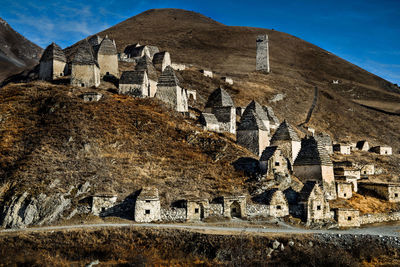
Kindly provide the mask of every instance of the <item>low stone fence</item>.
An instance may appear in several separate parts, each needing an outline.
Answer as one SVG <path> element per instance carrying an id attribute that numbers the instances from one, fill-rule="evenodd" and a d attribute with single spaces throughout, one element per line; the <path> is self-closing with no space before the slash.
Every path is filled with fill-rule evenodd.
<path id="1" fill-rule="evenodd" d="M 400 212 L 391 212 L 393 213 L 388 213 L 372 214 L 368 214 L 362 215 L 359 217 L 360 223 L 361 225 L 366 224 L 378 223 L 383 222 L 395 221 L 399 221 L 400 219 Z"/>
<path id="2" fill-rule="evenodd" d="M 184 208 L 175 208 L 163 209 L 162 207 L 161 212 L 161 221 L 169 222 L 174 221 L 185 221 L 186 219 L 186 209 Z"/>
<path id="3" fill-rule="evenodd" d="M 218 203 L 213 203 L 209 205 L 209 214 L 210 218 L 212 216 L 223 216 L 223 205 Z"/>
<path id="4" fill-rule="evenodd" d="M 247 204 L 246 210 L 248 218 L 249 217 L 267 217 L 269 214 L 269 207 L 268 205 L 256 204 Z"/>

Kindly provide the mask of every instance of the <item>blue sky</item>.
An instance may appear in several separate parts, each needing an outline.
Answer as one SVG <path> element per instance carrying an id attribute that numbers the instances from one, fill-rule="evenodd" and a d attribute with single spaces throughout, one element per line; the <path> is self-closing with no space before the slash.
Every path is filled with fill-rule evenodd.
<path id="1" fill-rule="evenodd" d="M 152 8 L 179 8 L 196 11 L 227 25 L 240 26 L 251 26 L 278 30 L 294 35 L 319 46 L 351 62 L 394 83 L 400 84 L 400 0 L 302 0 L 224 1 L 212 1 L 206 0 L 193 2 L 177 0 L 119 0 L 87 0 L 83 1 L 65 0 L 1 0 L 0 16 L 8 22 L 13 28 L 32 41 L 43 47 L 54 41 L 64 48 L 89 35 L 93 34 L 116 24 L 130 17 Z"/>

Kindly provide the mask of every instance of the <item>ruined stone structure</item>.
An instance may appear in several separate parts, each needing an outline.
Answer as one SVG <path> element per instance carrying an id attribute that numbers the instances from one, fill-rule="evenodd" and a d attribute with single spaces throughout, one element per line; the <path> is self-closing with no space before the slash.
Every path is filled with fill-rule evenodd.
<path id="1" fill-rule="evenodd" d="M 270 145 L 274 146 L 278 146 L 282 151 L 285 157 L 289 159 L 290 163 L 293 164 L 301 148 L 301 141 L 297 134 L 294 130 L 291 125 L 284 120 L 280 125 L 272 137 L 270 141 Z"/>
<path id="2" fill-rule="evenodd" d="M 147 76 L 147 72 L 144 70 L 140 71 L 124 71 L 121 76 L 119 83 L 119 91 L 118 89 L 119 94 L 125 94 L 137 97 L 148 97 L 150 94 L 150 85 L 149 80 Z"/>
<path id="3" fill-rule="evenodd" d="M 99 43 L 101 43 L 103 39 L 99 36 L 98 35 L 95 35 L 91 36 L 88 40 L 89 44 L 93 47 L 95 47 L 99 45 L 101 44 Z"/>
<path id="4" fill-rule="evenodd" d="M 264 34 L 266 35 L 261 35 L 257 36 L 256 43 L 257 47 L 256 64 L 256 71 L 264 71 L 268 73 L 270 72 L 269 56 L 268 35 Z"/>
<path id="5" fill-rule="evenodd" d="M 92 48 L 86 39 L 79 46 L 76 52 L 72 61 L 71 80 L 71 85 L 75 86 L 86 87 L 96 87 L 100 85 L 100 69 L 98 63 L 94 57 Z"/>
<path id="6" fill-rule="evenodd" d="M 244 196 L 224 196 L 223 199 L 223 216 L 229 218 L 245 218 L 247 217 L 246 210 L 246 197 Z"/>
<path id="7" fill-rule="evenodd" d="M 272 107 L 268 106 L 263 106 L 263 108 L 267 115 L 269 120 L 270 128 L 272 130 L 276 130 L 279 126 L 280 125 L 279 120 L 275 115 L 273 110 Z"/>
<path id="8" fill-rule="evenodd" d="M 358 192 L 358 178 L 353 176 L 335 176 L 336 183 L 337 182 L 344 182 L 351 183 L 354 192 Z"/>
<path id="9" fill-rule="evenodd" d="M 222 132 L 229 132 L 235 134 L 236 132 L 236 113 L 234 104 L 229 94 L 225 90 L 220 87 L 213 91 L 209 97 L 205 107 L 204 113 L 209 113 L 214 114 L 218 122 L 219 126 L 219 130 Z"/>
<path id="10" fill-rule="evenodd" d="M 213 72 L 209 70 L 200 70 L 201 73 L 206 77 L 214 78 L 213 77 Z"/>
<path id="11" fill-rule="evenodd" d="M 359 183 L 359 188 L 368 191 L 372 191 L 379 195 L 382 198 L 391 202 L 395 203 L 400 202 L 400 184 L 380 183 L 362 182 L 364 183 Z"/>
<path id="12" fill-rule="evenodd" d="M 52 42 L 45 50 L 40 60 L 39 79 L 44 80 L 48 80 L 48 81 L 56 79 L 65 75 L 68 67 L 66 57 L 62 49 L 56 44 Z"/>
<path id="13" fill-rule="evenodd" d="M 117 200 L 117 196 L 116 195 L 104 194 L 98 194 L 100 195 L 96 195 L 92 196 L 91 211 L 93 215 L 99 216 L 103 216 L 107 214 L 107 210 L 113 207 L 115 204 Z"/>
<path id="14" fill-rule="evenodd" d="M 374 175 L 375 173 L 375 168 L 374 164 L 366 164 L 362 166 L 360 172 L 362 177 L 363 176 Z"/>
<path id="15" fill-rule="evenodd" d="M 221 80 L 228 84 L 233 85 L 233 83 L 234 83 L 232 78 L 228 77 L 222 77 Z"/>
<path id="16" fill-rule="evenodd" d="M 187 90 L 188 98 L 190 100 L 196 101 L 197 99 L 197 94 L 196 90 Z"/>
<path id="17" fill-rule="evenodd" d="M 364 151 L 369 151 L 370 148 L 369 145 L 368 141 L 364 140 L 360 141 L 358 141 L 356 145 L 357 150 Z"/>
<path id="18" fill-rule="evenodd" d="M 194 198 L 192 199 L 188 199 L 186 202 L 186 217 L 187 221 L 199 221 L 209 216 L 209 201 L 206 199 L 198 199 Z"/>
<path id="19" fill-rule="evenodd" d="M 179 82 L 175 74 L 175 71 L 169 66 L 167 66 L 161 75 L 158 81 L 156 97 L 166 103 L 170 106 L 175 110 L 179 112 L 188 112 L 188 100 L 187 91 L 179 86 Z"/>
<path id="20" fill-rule="evenodd" d="M 335 219 L 337 222 L 339 227 L 359 227 L 360 225 L 360 219 L 359 210 L 345 208 L 341 208 L 339 209 L 334 209 L 334 215 Z"/>
<path id="21" fill-rule="evenodd" d="M 214 114 L 210 113 L 202 113 L 200 117 L 199 122 L 203 125 L 203 129 L 206 130 L 210 131 L 219 132 L 220 130 L 218 121 Z"/>
<path id="22" fill-rule="evenodd" d="M 335 166 L 334 171 L 335 176 L 348 176 L 357 177 L 355 178 L 360 179 L 360 170 L 353 167 L 336 167 Z"/>
<path id="23" fill-rule="evenodd" d="M 265 205 L 267 205 L 268 213 L 269 216 L 277 218 L 282 217 L 288 216 L 289 214 L 289 207 L 288 202 L 285 197 L 284 193 L 280 190 L 274 188 L 267 191 L 266 190 Z"/>
<path id="24" fill-rule="evenodd" d="M 100 69 L 100 76 L 102 77 L 106 75 L 112 75 L 116 77 L 119 77 L 118 63 L 118 55 L 116 47 L 114 42 L 106 36 L 101 42 L 101 43 L 93 49 L 95 50 L 97 57 L 97 61 L 99 65 Z"/>
<path id="25" fill-rule="evenodd" d="M 82 94 L 82 99 L 83 97 L 84 102 L 95 102 L 99 101 L 102 97 L 103 95 L 101 93 L 95 92 L 84 92 L 86 93 Z"/>
<path id="26" fill-rule="evenodd" d="M 151 55 L 148 47 L 146 46 L 141 46 L 138 44 L 134 44 L 127 46 L 124 50 L 124 54 L 129 58 L 140 58 L 144 56 L 149 56 L 147 57 L 151 58 Z"/>
<path id="27" fill-rule="evenodd" d="M 392 155 L 392 148 L 389 146 L 375 146 L 370 149 L 370 151 L 381 155 Z"/>
<path id="28" fill-rule="evenodd" d="M 169 52 L 163 51 L 165 52 L 160 52 L 155 54 L 152 61 L 156 69 L 163 72 L 166 67 L 171 65 L 171 60 Z"/>
<path id="29" fill-rule="evenodd" d="M 353 188 L 353 184 L 349 182 L 343 181 L 338 181 L 336 182 L 337 188 L 337 197 L 340 198 L 344 199 L 348 199 L 352 197 Z"/>
<path id="30" fill-rule="evenodd" d="M 274 177 L 276 173 L 288 173 L 289 170 L 287 160 L 282 153 L 282 151 L 276 146 L 268 146 L 270 147 L 266 147 L 264 151 L 263 151 L 259 161 L 260 161 L 260 170 L 262 174 L 266 174 L 268 178 L 269 177 Z"/>
<path id="31" fill-rule="evenodd" d="M 239 125 L 237 129 L 237 143 L 242 146 L 245 147 L 255 154 L 260 156 L 262 152 L 269 144 L 269 130 L 258 113 L 255 112 L 255 110 L 246 108 L 246 109 L 241 118 Z"/>
<path id="32" fill-rule="evenodd" d="M 315 134 L 315 138 L 317 142 L 327 150 L 328 154 L 332 154 L 333 153 L 333 149 L 331 137 L 328 134 L 324 133 L 320 133 L 316 135 Z"/>
<path id="33" fill-rule="evenodd" d="M 174 70 L 181 71 L 185 70 L 187 66 L 185 64 L 179 63 L 171 63 L 171 66 Z"/>
<path id="34" fill-rule="evenodd" d="M 159 221 L 161 217 L 160 218 L 161 208 L 160 201 L 158 191 L 158 189 L 154 188 L 145 187 L 141 191 L 137 198 L 135 203 L 134 220 L 137 222 L 148 222 Z"/>
<path id="35" fill-rule="evenodd" d="M 302 208 L 303 212 L 303 219 L 309 224 L 313 222 L 318 222 L 327 220 L 331 218 L 330 213 L 329 202 L 325 199 L 323 190 L 316 181 L 307 181 L 304 186 L 300 192 L 299 200 L 299 204 Z"/>
<path id="36" fill-rule="evenodd" d="M 336 152 L 340 153 L 344 155 L 350 155 L 351 153 L 351 148 L 350 144 L 334 144 L 333 147 L 333 151 Z"/>
<path id="37" fill-rule="evenodd" d="M 157 85 L 158 77 L 157 72 L 151 60 L 148 56 L 147 57 L 146 55 L 138 59 L 136 67 L 135 65 L 135 70 L 140 71 L 146 71 L 149 82 L 149 92 L 148 96 L 152 97 L 156 97 L 155 96 L 157 89 Z"/>
<path id="38" fill-rule="evenodd" d="M 310 180 L 317 181 L 321 183 L 323 187 L 325 194 L 326 198 L 330 200 L 332 199 L 336 199 L 336 188 L 332 162 L 328 153 L 324 147 L 317 143 L 313 136 L 302 140 L 301 145 L 301 149 L 294 163 L 294 174 L 303 181 Z"/>
<path id="39" fill-rule="evenodd" d="M 153 59 L 155 54 L 159 53 L 160 52 L 158 47 L 157 46 L 147 45 L 148 50 L 150 55 L 150 58 Z"/>

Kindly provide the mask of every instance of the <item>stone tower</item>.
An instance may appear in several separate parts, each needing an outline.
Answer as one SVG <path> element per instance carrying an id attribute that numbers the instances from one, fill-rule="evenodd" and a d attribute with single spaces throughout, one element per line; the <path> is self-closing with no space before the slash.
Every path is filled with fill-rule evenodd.
<path id="1" fill-rule="evenodd" d="M 265 35 L 261 35 L 257 36 L 256 44 L 257 44 L 256 66 L 256 70 L 259 71 L 264 71 L 268 73 L 270 72 L 269 57 L 268 36 L 269 35 L 263 34 Z"/>
<path id="2" fill-rule="evenodd" d="M 42 56 L 40 62 L 39 79 L 46 80 L 53 80 L 60 77 L 64 76 L 67 70 L 67 63 L 66 57 L 62 49 L 56 44 L 52 43 L 47 47 Z"/>

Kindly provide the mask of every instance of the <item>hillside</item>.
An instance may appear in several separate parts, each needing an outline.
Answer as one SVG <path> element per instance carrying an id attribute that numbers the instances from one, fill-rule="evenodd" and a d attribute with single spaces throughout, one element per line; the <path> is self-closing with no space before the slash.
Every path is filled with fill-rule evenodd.
<path id="1" fill-rule="evenodd" d="M 33 66 L 38 63 L 43 49 L 31 42 L 11 28 L 11 27 L 7 22 L 0 18 L 0 82 L 4 79 L 13 74 L 17 73 Z"/>
<path id="2" fill-rule="evenodd" d="M 270 104 L 281 119 L 285 118 L 295 125 L 304 122 L 313 99 L 315 86 L 319 87 L 319 96 L 316 109 L 315 109 L 308 126 L 330 133 L 336 141 L 347 140 L 369 139 L 373 144 L 387 143 L 394 146 L 394 151 L 400 151 L 400 116 L 396 115 L 400 107 L 400 89 L 391 83 L 356 66 L 320 48 L 294 36 L 273 30 L 245 27 L 234 27 L 224 25 L 195 12 L 175 9 L 147 10 L 98 34 L 103 35 L 107 34 L 116 40 L 118 50 L 122 52 L 128 44 L 136 43 L 156 45 L 162 50 L 170 51 L 173 62 L 191 64 L 195 66 L 191 70 L 183 71 L 182 76 L 185 80 L 184 84 L 188 88 L 197 90 L 201 95 L 200 102 L 204 101 L 217 84 L 222 84 L 217 77 L 224 75 L 232 76 L 236 84 L 226 87 L 233 96 L 236 104 L 242 106 L 255 99 L 263 104 Z M 268 75 L 254 72 L 255 66 L 255 39 L 257 34 L 267 33 L 269 37 L 271 65 L 272 72 Z M 204 78 L 197 72 L 198 68 L 209 68 L 218 74 L 216 79 Z M 283 101 L 268 103 L 277 93 L 285 96 Z M 390 106 L 390 111 L 396 111 L 388 114 L 375 106 Z M 332 84 L 332 80 L 339 80 L 340 84 Z"/>
<path id="3" fill-rule="evenodd" d="M 25 191 L 28 195 L 26 201 L 22 200 L 22 205 L 27 205 L 41 194 L 58 198 L 57 193 L 60 197 L 71 200 L 75 204 L 85 196 L 96 194 L 117 194 L 121 201 L 144 186 L 156 186 L 160 191 L 160 196 L 164 204 L 190 196 L 211 198 L 220 194 L 242 193 L 246 191 L 243 185 L 245 178 L 244 174 L 233 169 L 232 162 L 241 157 L 252 156 L 249 152 L 234 143 L 230 137 L 206 132 L 193 125 L 195 123 L 183 119 L 182 115 L 168 110 L 155 99 L 139 99 L 113 94 L 105 90 L 100 90 L 104 95 L 100 102 L 86 103 L 80 97 L 82 90 L 66 86 L 57 86 L 39 82 L 22 85 L 8 85 L 0 90 L 0 174 L 1 180 L 0 197 L 6 210 L 14 197 L 20 197 Z M 71 192 L 76 192 L 87 181 L 90 185 L 89 191 L 75 199 Z M 72 204 L 71 211 L 76 207 Z"/>

